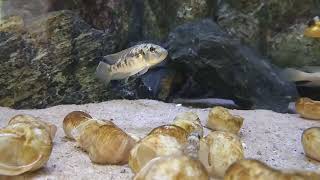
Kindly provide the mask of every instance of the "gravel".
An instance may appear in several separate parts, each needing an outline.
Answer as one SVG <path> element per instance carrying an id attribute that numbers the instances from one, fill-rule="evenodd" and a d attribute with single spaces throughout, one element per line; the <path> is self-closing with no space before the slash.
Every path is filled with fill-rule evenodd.
<path id="1" fill-rule="evenodd" d="M 131 179 L 133 175 L 128 165 L 122 166 L 99 165 L 91 163 L 86 153 L 79 149 L 76 143 L 65 138 L 62 126 L 62 121 L 65 116 L 72 111 L 77 110 L 82 110 L 87 112 L 92 116 L 96 118 L 109 119 L 113 119 L 114 123 L 129 133 L 142 137 L 152 129 L 158 126 L 171 123 L 175 116 L 179 113 L 187 111 L 193 111 L 198 114 L 203 124 L 205 124 L 209 109 L 196 109 L 184 107 L 174 104 L 170 104 L 152 100 L 116 100 L 101 103 L 81 105 L 62 105 L 40 110 L 16 110 L 0 107 L 0 127 L 5 126 L 9 119 L 15 115 L 24 113 L 36 116 L 53 123 L 58 126 L 57 134 L 54 140 L 54 148 L 48 163 L 41 169 L 35 172 L 23 174 L 17 178 L 50 179 L 103 179 L 118 180 Z M 320 126 L 320 121 L 313 121 L 301 119 L 298 114 L 281 114 L 266 110 L 231 110 L 233 114 L 241 116 L 245 118 L 244 124 L 240 132 L 240 136 L 243 142 L 246 158 L 252 158 L 260 160 L 275 168 L 286 169 L 307 170 L 320 172 L 320 163 L 311 160 L 305 157 L 301 143 L 301 135 L 304 129 L 314 126 Z M 205 133 L 209 133 L 206 128 Z M 0 177 L 0 179 L 8 177 Z"/>

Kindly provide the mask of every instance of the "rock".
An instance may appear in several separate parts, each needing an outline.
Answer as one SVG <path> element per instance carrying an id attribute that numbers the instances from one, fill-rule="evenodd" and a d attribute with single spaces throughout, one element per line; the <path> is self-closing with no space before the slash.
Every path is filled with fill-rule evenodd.
<path id="1" fill-rule="evenodd" d="M 145 0 L 143 4 L 143 14 L 142 25 L 143 37 L 147 39 L 162 39 L 166 38 L 170 31 L 172 29 L 184 23 L 203 18 L 211 16 L 214 10 L 214 6 L 215 0 L 207 1 L 209 0 Z"/>
<path id="2" fill-rule="evenodd" d="M 269 54 L 271 57 L 273 63 L 283 67 L 296 67 L 300 68 L 304 66 L 319 66 L 320 64 L 319 57 L 320 59 L 320 43 L 317 39 L 305 37 L 303 34 L 304 30 L 306 27 L 306 23 L 298 23 L 300 24 L 295 24 L 288 28 L 286 32 L 279 33 L 273 37 L 269 43 Z"/>
<path id="3" fill-rule="evenodd" d="M 57 11 L 35 19 L 32 23 L 26 25 L 22 18 L 15 16 L 3 21 L 0 26 L 0 74 L 2 78 L 0 78 L 0 106 L 6 106 L 18 108 L 40 108 L 60 104 L 76 104 L 88 102 L 102 101 L 109 99 L 124 97 L 131 97 L 132 94 L 138 94 L 145 87 L 134 80 L 127 84 L 125 88 L 120 91 L 114 87 L 107 88 L 95 77 L 94 73 L 101 56 L 114 52 L 119 41 L 112 34 L 98 30 L 93 29 L 73 12 L 69 11 Z M 149 96 L 141 93 L 139 97 L 147 97 Z"/>
<path id="4" fill-rule="evenodd" d="M 120 43 L 116 45 L 121 47 L 126 43 L 129 29 L 130 17 L 132 1 L 128 0 L 89 0 L 91 1 L 85 0 L 76 0 L 80 10 L 80 16 L 89 24 L 94 28 L 101 30 L 103 30 L 114 33 L 118 36 L 116 37 L 121 39 Z"/>
<path id="5" fill-rule="evenodd" d="M 31 0 L 27 1 L 21 0 L 4 0 L 0 2 L 1 12 L 1 17 L 10 16 L 18 16 L 22 17 L 25 22 L 29 22 L 33 20 L 35 18 L 40 16 L 45 15 L 49 12 L 56 10 L 73 9 L 79 8 L 78 7 L 76 3 L 75 5 L 75 1 L 71 0 Z"/>
<path id="6" fill-rule="evenodd" d="M 263 54 L 271 57 L 271 61 L 275 64 L 284 67 L 294 67 L 310 65 L 318 65 L 319 53 L 319 42 L 315 40 L 303 37 L 303 30 L 310 19 L 319 13 L 319 5 L 318 1 L 306 0 L 307 1 L 291 0 L 286 0 L 280 1 L 276 0 L 264 1 L 253 0 L 245 1 L 227 0 L 220 4 L 216 16 L 218 23 L 231 34 L 252 46 L 255 47 Z"/>
<path id="7" fill-rule="evenodd" d="M 262 108 L 269 109 L 280 112 L 286 112 L 289 102 L 297 96 L 296 90 L 293 84 L 283 81 L 278 75 L 276 68 L 271 65 L 256 52 L 224 33 L 220 27 L 211 20 L 206 19 L 180 26 L 171 32 L 168 41 L 168 47 L 170 58 L 172 59 L 171 63 L 178 67 L 186 74 L 193 77 L 194 81 L 198 84 L 204 92 L 201 97 L 205 96 L 211 92 L 216 92 L 216 94 L 227 94 L 227 99 L 233 99 L 236 103 L 242 107 L 251 108 Z M 191 88 L 187 91 L 193 91 Z M 225 98 L 223 97 L 214 97 L 217 98 Z M 214 83 L 219 81 L 219 84 Z"/>

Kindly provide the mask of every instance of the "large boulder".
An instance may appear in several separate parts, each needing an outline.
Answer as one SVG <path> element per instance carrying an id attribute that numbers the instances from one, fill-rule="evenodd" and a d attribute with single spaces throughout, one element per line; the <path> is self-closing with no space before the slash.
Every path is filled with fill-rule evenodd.
<path id="1" fill-rule="evenodd" d="M 58 11 L 37 18 L 31 23 L 26 24 L 22 18 L 18 16 L 12 16 L 1 22 L 0 29 L 0 85 L 1 89 L 0 94 L 0 106 L 6 106 L 18 108 L 40 108 L 53 105 L 74 103 L 76 104 L 93 102 L 122 97 L 128 98 L 149 97 L 144 94 L 146 88 L 142 85 L 141 81 L 134 79 L 124 87 L 119 87 L 122 91 L 113 86 L 105 87 L 95 76 L 95 69 L 99 61 L 101 56 L 112 53 L 116 51 L 116 47 L 119 43 L 118 39 L 106 32 L 92 28 L 74 13 L 70 11 Z"/>
<path id="2" fill-rule="evenodd" d="M 169 54 L 172 60 L 171 63 L 182 71 L 193 80 L 186 82 L 192 84 L 183 90 L 189 93 L 196 92 L 194 96 L 204 96 L 227 97 L 236 101 L 240 106 L 250 108 L 262 108 L 269 109 L 280 112 L 285 112 L 289 102 L 293 100 L 297 95 L 294 85 L 279 78 L 276 68 L 271 65 L 257 53 L 253 50 L 227 35 L 217 24 L 210 20 L 204 20 L 196 22 L 190 23 L 180 26 L 172 32 L 170 34 L 168 41 Z"/>

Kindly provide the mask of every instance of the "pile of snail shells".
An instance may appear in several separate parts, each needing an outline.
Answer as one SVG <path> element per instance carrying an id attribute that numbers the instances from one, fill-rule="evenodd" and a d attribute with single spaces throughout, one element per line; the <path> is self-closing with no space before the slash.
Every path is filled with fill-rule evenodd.
<path id="1" fill-rule="evenodd" d="M 164 125 L 156 128 L 151 131 L 146 137 L 139 141 L 135 147 L 131 150 L 129 158 L 129 165 L 133 172 L 136 173 L 140 171 L 148 162 L 157 157 L 173 155 L 182 155 L 185 144 L 186 146 L 188 136 L 193 132 L 197 132 L 201 137 L 203 134 L 203 128 L 200 121 L 198 115 L 192 112 L 187 112 L 178 115 L 174 120 L 173 124 L 169 125 Z"/>
<path id="2" fill-rule="evenodd" d="M 316 120 L 320 120 L 320 101 L 315 101 L 309 98 L 300 98 L 296 101 L 295 105 L 297 113 L 300 114 L 301 117 L 307 119 Z"/>
<path id="3" fill-rule="evenodd" d="M 199 159 L 204 165 L 211 176 L 217 178 L 221 178 L 224 176 L 225 172 L 229 167 L 231 165 L 235 162 L 244 159 L 244 152 L 240 138 L 236 135 L 232 133 L 223 131 L 214 131 L 209 133 L 206 137 L 202 138 L 200 142 Z"/>
<path id="4" fill-rule="evenodd" d="M 136 143 L 134 139 L 121 129 L 115 125 L 112 121 L 93 119 L 90 115 L 80 111 L 75 111 L 68 114 L 64 119 L 63 124 L 63 128 L 67 137 L 71 138 L 76 140 L 78 144 L 84 151 L 88 152 L 90 160 L 95 163 L 102 164 L 122 165 L 127 163 L 130 150 L 133 148 Z"/>
<path id="5" fill-rule="evenodd" d="M 172 154 L 168 156 L 163 156 L 157 157 L 151 160 L 138 172 L 134 178 L 134 180 L 143 180 L 164 179 L 172 179 L 195 180 L 193 179 L 202 180 L 209 180 L 209 176 L 205 168 L 198 158 L 198 154 L 200 137 L 198 133 L 194 133 L 197 135 L 192 134 L 188 138 L 188 142 L 184 148 L 183 154 L 175 155 L 177 154 Z"/>
<path id="6" fill-rule="evenodd" d="M 5 128 L 0 129 L 0 175 L 12 176 L 21 174 L 30 171 L 34 171 L 39 169 L 46 164 L 51 154 L 53 146 L 53 139 L 55 135 L 57 128 L 53 125 L 30 115 L 25 115 L 21 114 L 13 117 Z"/>
<path id="7" fill-rule="evenodd" d="M 135 173 L 139 172 L 148 162 L 157 157 L 173 155 L 181 155 L 183 152 L 183 146 L 187 143 L 187 139 L 188 133 L 183 129 L 177 126 L 173 125 L 165 125 L 156 128 L 151 131 L 146 137 L 139 141 L 135 147 L 131 150 L 129 158 L 129 165 L 132 171 Z"/>
<path id="8" fill-rule="evenodd" d="M 265 164 L 257 160 L 249 159 L 245 159 L 236 162 L 229 167 L 225 174 L 224 179 L 225 180 L 290 180 L 318 180 L 320 179 L 320 175 L 316 173 L 311 172 L 293 171 L 288 172 L 282 171 L 272 168 Z"/>
<path id="9" fill-rule="evenodd" d="M 241 116 L 232 115 L 229 111 L 229 110 L 223 107 L 218 106 L 213 108 L 209 111 L 207 125 L 207 127 L 213 130 L 217 130 L 230 132 L 236 134 L 238 133 L 240 129 L 243 124 L 244 118 L 240 117 Z"/>
<path id="10" fill-rule="evenodd" d="M 308 157 L 315 160 L 320 161 L 320 127 L 312 127 L 305 130 L 304 131 L 302 135 L 301 141 L 303 146 L 304 151 L 307 157 Z"/>

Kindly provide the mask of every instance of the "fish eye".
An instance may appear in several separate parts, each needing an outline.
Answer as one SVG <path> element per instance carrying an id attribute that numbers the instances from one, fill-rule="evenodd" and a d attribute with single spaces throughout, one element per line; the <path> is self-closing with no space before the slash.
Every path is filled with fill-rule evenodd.
<path id="1" fill-rule="evenodd" d="M 155 50 L 155 48 L 154 47 L 150 47 L 149 51 L 150 50 L 152 52 L 156 51 Z"/>

